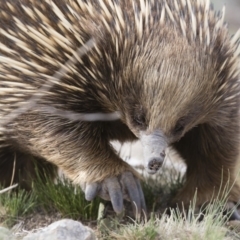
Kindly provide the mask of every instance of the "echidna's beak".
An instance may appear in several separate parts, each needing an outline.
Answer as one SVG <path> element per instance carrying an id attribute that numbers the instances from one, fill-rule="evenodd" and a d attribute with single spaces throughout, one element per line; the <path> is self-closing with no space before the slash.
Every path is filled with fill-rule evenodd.
<path id="1" fill-rule="evenodd" d="M 140 139 L 143 147 L 144 161 L 144 166 L 148 173 L 150 174 L 154 174 L 159 170 L 163 163 L 165 158 L 165 151 L 168 145 L 166 138 L 162 132 L 158 130 L 148 135 L 147 134 L 142 132 L 140 136 Z"/>

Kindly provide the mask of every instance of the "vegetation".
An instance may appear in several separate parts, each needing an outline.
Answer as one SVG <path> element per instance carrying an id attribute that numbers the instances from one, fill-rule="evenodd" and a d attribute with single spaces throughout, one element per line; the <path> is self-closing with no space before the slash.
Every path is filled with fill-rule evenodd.
<path id="1" fill-rule="evenodd" d="M 5 221 L 6 224 L 10 226 L 14 224 L 16 220 L 23 217 L 32 212 L 35 208 L 37 204 L 36 198 L 35 194 L 30 193 L 25 191 L 26 190 L 21 189 L 16 192 L 7 192 L 0 194 L 0 220 Z"/>
<path id="2" fill-rule="evenodd" d="M 69 181 L 65 179 L 57 179 L 55 184 L 51 179 L 47 178 L 43 180 L 39 178 L 34 184 L 33 187 L 33 193 L 37 197 L 38 205 L 44 208 L 48 212 L 53 210 L 57 211 L 61 213 L 63 217 L 66 217 L 74 219 L 87 220 L 93 220 L 97 218 L 98 208 L 100 201 L 99 197 L 90 202 L 86 200 L 84 194 L 79 186 L 75 186 Z"/>
<path id="3" fill-rule="evenodd" d="M 80 220 L 87 222 L 94 222 L 97 235 L 101 239 L 109 239 L 122 240 L 126 239 L 138 240 L 142 239 L 149 240 L 162 239 L 160 240 L 177 239 L 188 239 L 192 240 L 199 239 L 213 239 L 222 240 L 239 239 L 240 236 L 233 227 L 230 231 L 227 227 L 228 217 L 223 214 L 226 198 L 221 201 L 214 200 L 203 208 L 200 212 L 196 210 L 194 198 L 192 205 L 188 211 L 181 211 L 178 209 L 172 209 L 167 212 L 163 209 L 167 208 L 165 204 L 174 196 L 184 180 L 178 172 L 170 172 L 165 169 L 159 175 L 154 178 L 148 178 L 143 184 L 143 188 L 146 198 L 147 205 L 150 215 L 149 217 L 145 216 L 142 220 L 136 221 L 126 215 L 116 216 L 112 211 L 108 211 L 108 204 L 98 199 L 88 203 L 85 199 L 84 195 L 79 187 L 73 185 L 68 181 L 64 179 L 58 179 L 54 182 L 46 177 L 44 179 L 39 177 L 33 184 L 33 189 L 30 193 L 20 189 L 16 191 L 11 190 L 0 194 L 0 220 L 11 227 L 20 219 L 22 220 L 30 214 L 36 214 L 40 211 L 44 211 L 50 215 L 54 211 L 59 213 L 64 217 Z M 225 191 L 227 196 L 227 187 Z"/>
<path id="4" fill-rule="evenodd" d="M 46 213 L 59 212 L 62 217 L 70 218 L 78 220 L 96 220 L 98 213 L 98 207 L 100 202 L 99 198 L 94 199 L 91 203 L 85 200 L 84 194 L 78 186 L 75 186 L 65 179 L 57 179 L 56 182 L 47 177 L 42 178 L 38 177 L 38 178 L 33 184 L 33 190 L 30 192 L 20 189 L 8 191 L 0 194 L 0 220 L 10 227 L 14 225 L 19 219 L 22 219 L 29 214 L 33 212 L 45 211 Z"/>

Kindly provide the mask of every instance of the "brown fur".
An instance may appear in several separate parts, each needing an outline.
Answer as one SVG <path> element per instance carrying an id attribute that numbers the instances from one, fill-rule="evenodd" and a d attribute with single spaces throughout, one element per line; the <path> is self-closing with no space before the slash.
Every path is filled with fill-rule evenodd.
<path id="1" fill-rule="evenodd" d="M 113 138 L 123 142 L 135 140 L 143 133 L 150 134 L 156 130 L 161 130 L 168 144 L 177 150 L 187 163 L 187 182 L 176 198 L 177 202 L 188 204 L 197 187 L 199 204 L 209 201 L 214 191 L 218 191 L 222 183 L 230 182 L 230 186 L 234 182 L 239 151 L 239 73 L 236 66 L 238 61 L 234 53 L 237 47 L 228 38 L 226 26 L 220 24 L 214 31 L 214 27 L 220 21 L 209 8 L 206 14 L 203 1 L 190 1 L 194 7 L 191 11 L 181 5 L 181 1 L 177 1 L 178 11 L 173 1 L 168 1 L 168 6 L 162 1 L 152 1 L 150 14 L 137 0 L 134 11 L 131 1 L 123 1 L 113 9 L 109 2 L 104 0 L 110 14 L 93 0 L 79 6 L 77 1 L 53 1 L 64 14 L 65 21 L 62 21 L 54 6 L 44 1 L 25 0 L 19 1 L 8 0 L 0 2 L 0 22 L 1 26 L 0 41 L 9 51 L 0 48 L 0 55 L 6 56 L 8 60 L 0 60 L 0 86 L 5 89 L 3 93 L 4 99 L 0 99 L 2 111 L 0 116 L 4 117 L 35 93 L 41 85 L 47 81 L 53 81 L 51 77 L 74 53 L 78 47 L 93 37 L 96 46 L 90 51 L 57 83 L 40 100 L 37 107 L 26 112 L 1 128 L 1 139 L 4 145 L 13 147 L 9 158 L 23 154 L 29 158 L 33 156 L 44 159 L 61 168 L 76 183 L 101 181 L 107 177 L 116 176 L 126 171 L 136 172 L 116 154 L 109 143 Z M 74 121 L 40 110 L 42 105 L 80 113 L 108 112 L 121 111 L 121 120 L 113 122 L 88 122 Z M 235 184 L 229 195 L 230 200 L 239 201 L 239 186 Z M 12 168 L 12 160 L 0 159 L 1 169 Z M 191 12 L 200 18 L 196 18 L 196 35 Z M 77 18 L 68 9 L 66 3 L 76 12 Z M 1 147 L 1 154 L 7 156 L 6 147 Z M 2 174 L 0 180 L 10 183 Z M 32 14 L 26 14 L 23 4 Z M 201 28 L 205 18 L 208 25 Z M 33 37 L 37 34 L 32 29 L 36 29 L 41 36 Z M 20 61 L 23 65 L 20 69 L 16 67 Z M 19 94 L 21 89 L 26 90 L 23 95 Z M 181 20 L 187 26 L 181 28 Z M 23 84 L 17 88 L 14 82 Z M 13 64 L 9 59 L 17 61 Z M 63 37 L 57 37 L 56 32 Z M 9 92 L 8 87 L 14 90 Z"/>

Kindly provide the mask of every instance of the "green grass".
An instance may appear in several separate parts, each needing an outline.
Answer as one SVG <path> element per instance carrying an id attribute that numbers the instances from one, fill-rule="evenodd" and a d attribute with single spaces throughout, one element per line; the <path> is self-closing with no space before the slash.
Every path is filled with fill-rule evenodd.
<path id="1" fill-rule="evenodd" d="M 57 179 L 55 184 L 51 179 L 46 178 L 44 182 L 40 179 L 37 179 L 33 186 L 33 192 L 37 197 L 37 199 L 39 206 L 43 207 L 46 211 L 50 211 L 54 210 L 60 212 L 62 216 L 74 219 L 87 220 L 96 220 L 97 218 L 99 204 L 101 200 L 97 198 L 90 202 L 85 200 L 84 194 L 79 186 L 75 186 L 69 181 L 65 179 L 63 180 Z"/>
<path id="2" fill-rule="evenodd" d="M 150 219 L 146 217 L 140 221 L 136 221 L 126 216 L 116 216 L 112 213 L 106 216 L 98 213 L 99 209 L 105 210 L 101 200 L 97 198 L 91 202 L 86 201 L 83 193 L 79 187 L 72 184 L 67 180 L 61 180 L 59 179 L 54 182 L 49 178 L 45 177 L 44 179 L 39 177 L 33 184 L 33 189 L 30 193 L 19 189 L 15 192 L 13 191 L 0 194 L 0 218 L 5 220 L 8 226 L 13 226 L 19 218 L 23 220 L 28 214 L 33 212 L 37 214 L 38 210 L 42 209 L 50 215 L 54 211 L 60 213 L 63 218 L 70 218 L 80 220 L 84 220 L 85 223 L 89 221 L 97 223 L 97 232 L 99 239 L 109 239 L 122 240 L 126 239 L 137 240 L 152 240 L 185 239 L 196 240 L 201 239 L 216 240 L 221 240 L 240 239 L 239 234 L 226 228 L 227 217 L 223 215 L 224 208 L 227 198 L 220 201 L 215 200 L 201 209 L 205 216 L 202 220 L 202 214 L 197 211 L 194 199 L 188 211 L 181 212 L 179 209 L 171 209 L 170 215 L 164 212 L 167 202 L 174 197 L 178 190 L 183 184 L 184 180 L 181 175 L 173 170 L 164 169 L 161 173 L 153 178 L 148 178 L 143 184 L 143 189 L 150 215 Z M 227 197 L 228 190 L 231 186 L 228 186 L 223 190 Z"/>
<path id="3" fill-rule="evenodd" d="M 125 224 L 121 224 L 116 228 L 108 230 L 108 234 L 104 237 L 105 239 L 126 240 L 124 239 L 139 240 L 143 239 L 150 240 L 155 240 L 159 239 L 164 240 L 174 239 L 185 240 L 185 239 L 192 240 L 198 240 L 202 239 L 213 240 L 222 240 L 239 239 L 239 236 L 233 239 L 233 235 L 229 236 L 229 230 L 225 226 L 227 221 L 227 217 L 222 215 L 224 208 L 224 202 L 220 201 L 213 201 L 211 204 L 206 206 L 205 211 L 205 217 L 201 220 L 202 216 L 201 212 L 196 214 L 194 203 L 187 212 L 181 212 L 177 209 L 171 210 L 170 214 L 165 213 L 160 216 L 152 215 L 151 219 L 147 221 L 146 219 L 139 223 L 132 221 L 132 223 Z"/>
<path id="4" fill-rule="evenodd" d="M 50 178 L 46 177 L 42 178 L 38 177 L 38 179 L 34 180 L 33 187 L 32 191 L 26 191 L 22 189 L 16 189 L 0 194 L 0 224 L 1 222 L 10 227 L 20 219 L 24 219 L 28 214 L 34 212 L 38 213 L 38 212 L 43 210 L 50 215 L 53 212 L 59 212 L 63 218 L 68 218 L 87 221 L 96 220 L 98 215 L 98 211 L 99 203 L 104 201 L 97 198 L 90 202 L 85 200 L 85 196 L 80 187 L 72 185 L 70 181 L 57 179 L 54 183 Z"/>
<path id="5" fill-rule="evenodd" d="M 35 195 L 22 189 L 15 192 L 7 192 L 0 194 L 0 218 L 9 226 L 13 225 L 17 219 L 22 218 L 33 211 L 34 211 L 35 208 L 37 204 L 36 197 Z"/>
<path id="6" fill-rule="evenodd" d="M 147 207 L 149 211 L 154 211 L 159 208 L 165 208 L 167 207 L 167 203 L 176 195 L 178 191 L 183 185 L 184 181 L 184 177 L 182 177 L 180 173 L 173 169 L 163 169 L 160 173 L 155 175 L 154 178 L 150 177 L 146 178 L 143 182 L 142 180 L 142 186 L 145 197 Z"/>
<path id="7" fill-rule="evenodd" d="M 204 239 L 211 240 L 230 240 L 240 239 L 240 235 L 235 231 L 231 231 L 226 227 L 228 220 L 228 216 L 224 214 L 227 201 L 227 196 L 231 187 L 227 182 L 226 185 L 222 184 L 223 196 L 218 196 L 222 200 L 214 199 L 208 204 L 202 207 L 200 211 L 195 204 L 197 195 L 195 196 L 189 209 L 181 211 L 178 209 L 172 209 L 167 213 L 163 211 L 167 207 L 165 202 L 169 202 L 176 194 L 179 189 L 183 186 L 184 180 L 180 173 L 176 172 L 175 170 L 163 169 L 159 175 L 147 179 L 143 183 L 143 188 L 149 212 L 152 211 L 150 221 L 146 218 L 139 222 L 133 220 L 127 221 L 121 223 L 117 218 L 106 220 L 100 225 L 99 223 L 99 239 L 106 239 L 125 240 L 123 239 L 139 240 L 144 239 L 149 240 L 162 239 L 160 240 L 176 239 L 183 240 L 187 239 L 192 240 Z M 102 224 L 105 224 L 105 228 L 103 228 Z"/>
<path id="8" fill-rule="evenodd" d="M 149 221 L 144 223 L 140 223 L 134 222 L 131 224 L 124 225 L 119 223 L 118 230 L 113 230 L 108 232 L 108 236 L 107 234 L 104 238 L 110 240 L 110 239 L 129 240 L 129 239 L 134 240 L 143 240 L 141 239 L 148 240 L 153 240 L 157 239 L 158 235 L 156 222 L 154 222 L 151 220 Z"/>

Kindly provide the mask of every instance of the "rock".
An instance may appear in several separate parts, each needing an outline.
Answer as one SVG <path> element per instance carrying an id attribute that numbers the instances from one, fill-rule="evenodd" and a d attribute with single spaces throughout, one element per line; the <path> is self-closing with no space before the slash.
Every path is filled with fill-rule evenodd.
<path id="1" fill-rule="evenodd" d="M 90 228 L 83 225 L 80 222 L 69 219 L 62 219 L 62 220 L 55 222 L 44 228 L 40 230 L 35 233 L 31 233 L 24 237 L 23 240 L 96 240 L 95 234 L 94 233 Z"/>
<path id="2" fill-rule="evenodd" d="M 4 227 L 1 227 L 0 225 L 0 240 L 10 240 L 14 239 L 14 237 L 9 229 L 8 229 Z"/>

